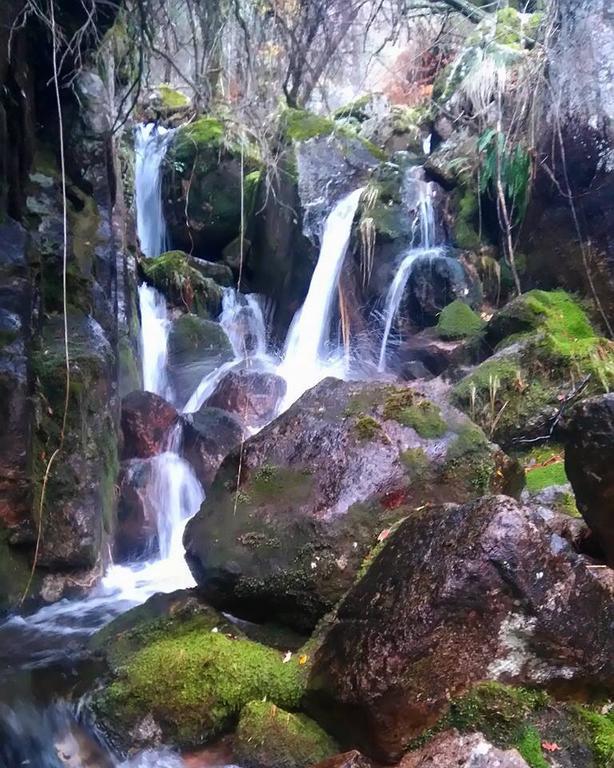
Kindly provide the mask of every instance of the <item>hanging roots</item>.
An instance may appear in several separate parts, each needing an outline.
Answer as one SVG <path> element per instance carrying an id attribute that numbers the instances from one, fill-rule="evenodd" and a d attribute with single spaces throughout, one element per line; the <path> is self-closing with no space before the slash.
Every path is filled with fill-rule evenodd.
<path id="1" fill-rule="evenodd" d="M 373 267 L 376 238 L 376 231 L 374 219 L 370 217 L 366 217 L 361 219 L 359 226 L 360 240 L 360 262 L 363 286 L 366 287 L 370 280 Z"/>

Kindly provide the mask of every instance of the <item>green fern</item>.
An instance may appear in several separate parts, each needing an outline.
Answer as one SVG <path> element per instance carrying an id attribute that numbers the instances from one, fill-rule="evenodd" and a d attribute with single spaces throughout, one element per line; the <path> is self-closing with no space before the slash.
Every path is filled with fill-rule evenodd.
<path id="1" fill-rule="evenodd" d="M 506 199 L 512 213 L 512 217 L 515 224 L 521 223 L 526 213 L 530 195 L 530 188 L 532 164 L 530 155 L 526 148 L 520 144 L 510 148 L 504 133 L 491 128 L 482 134 L 478 142 L 478 149 L 482 157 L 480 172 L 480 192 L 484 193 L 496 184 L 498 165 L 500 168 L 501 180 L 504 188 Z"/>

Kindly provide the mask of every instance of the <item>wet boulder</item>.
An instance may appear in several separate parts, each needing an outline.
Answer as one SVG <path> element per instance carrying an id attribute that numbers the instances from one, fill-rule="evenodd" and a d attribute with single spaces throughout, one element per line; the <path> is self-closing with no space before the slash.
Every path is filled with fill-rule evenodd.
<path id="1" fill-rule="evenodd" d="M 421 327 L 434 325 L 443 309 L 456 300 L 460 300 L 473 308 L 478 307 L 482 299 L 482 291 L 477 273 L 462 260 L 439 254 L 419 257 L 412 267 L 402 304 L 407 310 L 409 317 Z"/>
<path id="2" fill-rule="evenodd" d="M 166 449 L 171 432 L 178 419 L 178 414 L 175 408 L 161 397 L 151 392 L 135 391 L 126 396 L 122 402 L 121 424 L 123 437 L 123 444 L 122 457 L 126 459 L 139 458 L 143 459 L 152 457 L 162 452 Z"/>
<path id="3" fill-rule="evenodd" d="M 410 742 L 448 713 L 451 699 L 462 695 L 480 681 L 491 680 L 530 686 L 589 690 L 594 686 L 611 693 L 614 687 L 614 640 L 610 629 L 614 616 L 614 582 L 610 571 L 596 568 L 552 530 L 554 513 L 522 506 L 506 496 L 491 496 L 463 505 L 430 506 L 407 518 L 394 532 L 363 577 L 343 600 L 316 654 L 309 685 L 310 711 L 319 718 L 333 716 L 340 736 L 351 739 L 368 754 L 388 762 L 399 758 Z"/>
<path id="4" fill-rule="evenodd" d="M 565 441 L 565 469 L 574 491 L 578 509 L 593 533 L 593 538 L 605 555 L 610 566 L 614 566 L 614 394 L 607 394 L 585 400 L 577 404 L 566 414 L 558 430 L 558 434 Z"/>
<path id="5" fill-rule="evenodd" d="M 494 315 L 485 328 L 485 339 L 497 351 L 456 384 L 452 396 L 452 401 L 504 446 L 550 435 L 560 409 L 582 389 L 588 394 L 596 394 L 614 387 L 614 343 L 601 337 L 592 326 L 584 309 L 577 300 L 565 292 L 533 290 L 515 299 Z"/>
<path id="6" fill-rule="evenodd" d="M 355 580 L 363 561 L 388 527 L 428 501 L 465 501 L 493 489 L 519 494 L 523 481 L 521 470 L 461 414 L 444 403 L 434 403 L 412 389 L 372 383 L 350 383 L 327 379 L 301 397 L 291 408 L 225 459 L 199 513 L 188 524 L 184 539 L 188 563 L 202 591 L 213 604 L 238 615 L 256 619 L 275 618 L 299 629 L 311 629 L 322 615 L 332 608 Z"/>
<path id="7" fill-rule="evenodd" d="M 272 373 L 244 370 L 230 372 L 224 376 L 206 402 L 207 406 L 221 409 L 230 412 L 242 421 L 246 426 L 254 428 L 260 427 L 272 420 L 276 414 L 279 405 L 286 392 L 286 383 L 283 378 Z"/>
<path id="8" fill-rule="evenodd" d="M 154 507 L 150 500 L 155 491 L 153 483 L 152 460 L 136 458 L 122 463 L 118 480 L 119 487 L 117 517 L 117 529 L 115 535 L 115 556 L 118 561 L 130 562 L 154 552 L 156 548 L 157 528 L 157 521 Z"/>
<path id="9" fill-rule="evenodd" d="M 467 735 L 462 735 L 452 730 L 439 735 L 425 746 L 404 756 L 397 768 L 453 768 L 519 768 L 529 768 L 528 764 L 516 750 L 500 750 L 488 742 L 482 734 L 478 733 Z"/>
<path id="10" fill-rule="evenodd" d="M 234 355 L 231 343 L 223 328 L 217 323 L 190 314 L 186 314 L 173 321 L 168 338 L 168 363 L 169 379 L 177 401 L 183 408 L 204 377 L 210 374 L 224 363 L 232 360 Z"/>
<path id="11" fill-rule="evenodd" d="M 183 417 L 183 428 L 182 455 L 192 466 L 198 479 L 206 492 L 211 485 L 219 467 L 226 456 L 239 445 L 243 437 L 243 428 L 241 422 L 233 415 L 222 410 L 205 405 L 196 412 Z"/>

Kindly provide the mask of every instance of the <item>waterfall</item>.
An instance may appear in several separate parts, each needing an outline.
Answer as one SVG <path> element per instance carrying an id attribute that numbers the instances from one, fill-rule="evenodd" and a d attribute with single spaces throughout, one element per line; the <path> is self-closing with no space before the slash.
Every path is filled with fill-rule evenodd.
<path id="1" fill-rule="evenodd" d="M 281 408 L 287 407 L 306 391 L 328 375 L 343 376 L 346 370 L 344 356 L 335 349 L 331 350 L 327 345 L 332 305 L 338 286 L 339 278 L 351 235 L 353 221 L 363 189 L 357 189 L 341 200 L 333 209 L 325 223 L 319 257 L 304 304 L 294 317 L 288 333 L 283 359 L 277 372 L 284 377 L 287 383 L 287 394 Z"/>
<path id="2" fill-rule="evenodd" d="M 168 398 L 168 382 L 166 373 L 169 321 L 165 297 L 153 288 L 142 283 L 138 288 L 141 320 L 141 348 L 143 381 L 145 390 Z"/>
<path id="3" fill-rule="evenodd" d="M 384 327 L 378 362 L 378 371 L 383 373 L 386 369 L 386 354 L 390 335 L 415 261 L 422 256 L 432 257 L 441 253 L 442 249 L 435 245 L 438 239 L 437 224 L 433 202 L 435 186 L 432 182 L 425 182 L 420 176 L 422 168 L 411 168 L 403 182 L 403 200 L 409 209 L 415 211 L 412 227 L 412 244 L 401 260 L 386 296 L 384 307 Z"/>
<path id="4" fill-rule="evenodd" d="M 137 230 L 142 252 L 148 257 L 156 257 L 168 249 L 167 233 L 162 204 L 162 179 L 160 170 L 169 142 L 174 132 L 152 123 L 137 126 L 135 133 L 136 162 L 135 167 L 135 184 L 137 219 Z"/>

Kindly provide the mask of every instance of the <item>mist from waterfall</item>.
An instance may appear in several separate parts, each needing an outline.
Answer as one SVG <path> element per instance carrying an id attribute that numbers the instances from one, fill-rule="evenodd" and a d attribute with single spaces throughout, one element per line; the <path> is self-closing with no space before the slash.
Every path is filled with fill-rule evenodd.
<path id="1" fill-rule="evenodd" d="M 386 295 L 383 314 L 384 326 L 378 361 L 378 371 L 382 373 L 386 371 L 386 356 L 391 332 L 401 304 L 415 261 L 421 257 L 433 257 L 442 253 L 442 249 L 436 245 L 439 238 L 435 207 L 433 203 L 436 186 L 431 182 L 427 182 L 418 176 L 421 170 L 412 168 L 405 177 L 403 185 L 403 201 L 409 209 L 414 211 L 412 244 L 401 260 Z"/>
<path id="2" fill-rule="evenodd" d="M 338 289 L 338 283 L 351 235 L 353 222 L 363 190 L 362 188 L 352 192 L 336 204 L 326 220 L 323 232 L 320 253 L 304 304 L 294 317 L 287 336 L 284 355 L 277 372 L 287 381 L 287 393 L 282 404 L 282 410 L 288 407 L 306 391 L 327 376 L 345 377 L 347 370 L 347 357 L 334 345 L 329 344 L 331 313 L 334 298 Z"/>

